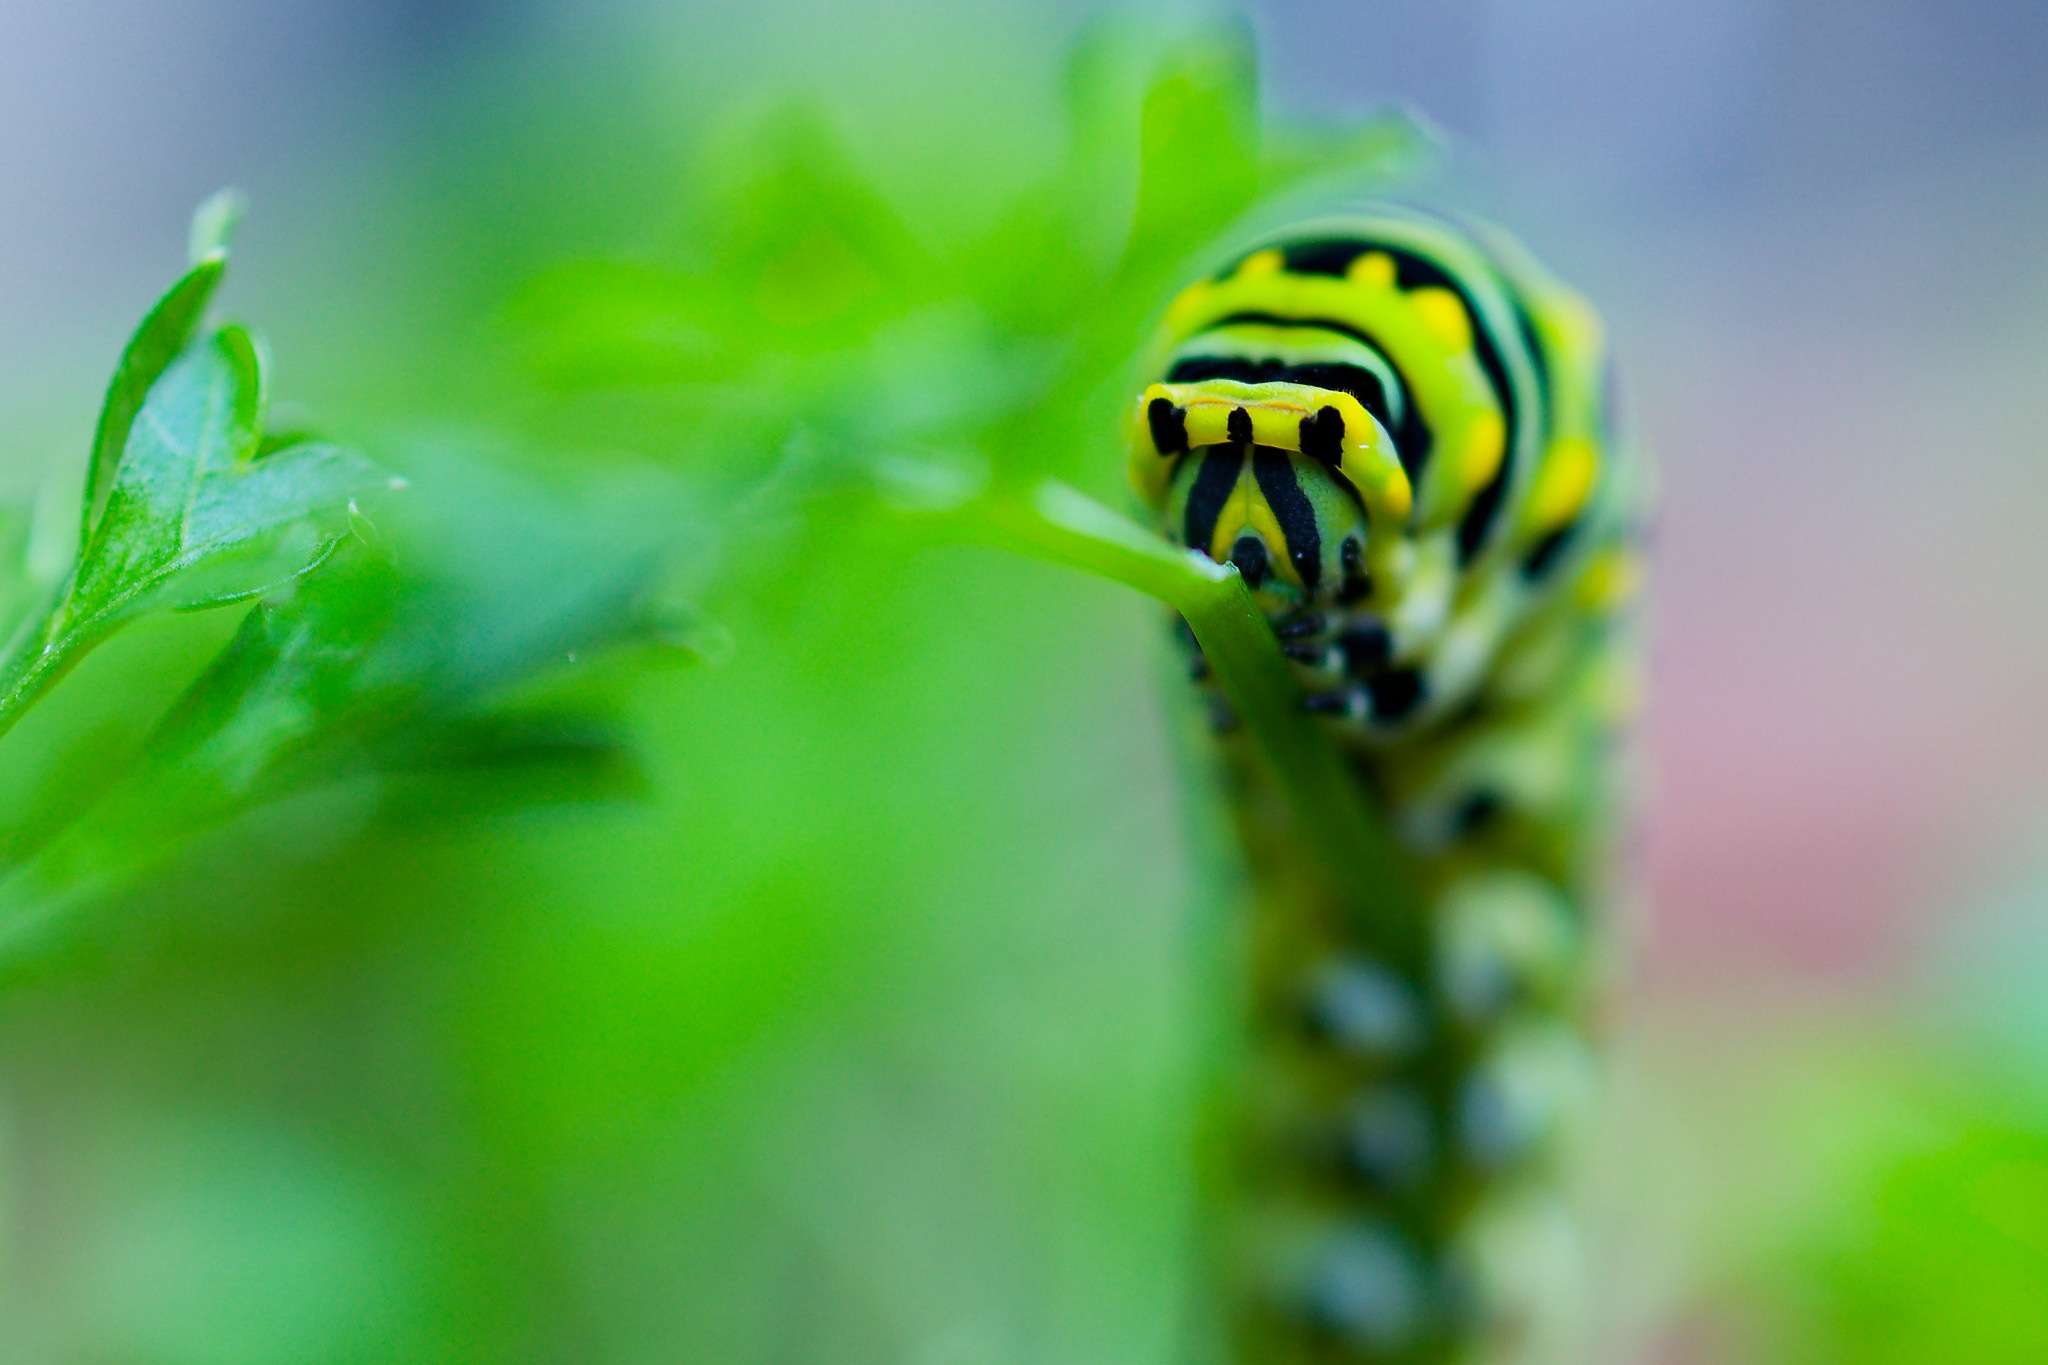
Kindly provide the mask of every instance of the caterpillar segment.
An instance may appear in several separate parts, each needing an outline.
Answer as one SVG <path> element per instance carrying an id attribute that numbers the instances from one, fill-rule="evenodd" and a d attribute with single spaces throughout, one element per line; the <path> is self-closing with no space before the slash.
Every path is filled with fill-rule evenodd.
<path id="1" fill-rule="evenodd" d="M 1399 838 L 1426 906 L 1419 963 L 1344 918 L 1291 855 L 1282 807 L 1236 739 L 1223 738 L 1256 895 L 1250 933 L 1255 1046 L 1237 1160 L 1237 1206 L 1225 1271 L 1236 1361 L 1251 1365 L 1354 1361 L 1569 1361 L 1584 1265 L 1566 1188 L 1573 1148 L 1595 1090 L 1592 1037 L 1617 801 L 1617 743 L 1635 707 L 1633 631 L 1639 474 L 1612 430 L 1603 335 L 1592 311 L 1500 233 L 1399 206 L 1379 206 L 1293 231 L 1185 290 L 1166 311 L 1131 418 L 1129 478 L 1169 538 L 1237 568 L 1272 622 L 1304 695 Z"/>

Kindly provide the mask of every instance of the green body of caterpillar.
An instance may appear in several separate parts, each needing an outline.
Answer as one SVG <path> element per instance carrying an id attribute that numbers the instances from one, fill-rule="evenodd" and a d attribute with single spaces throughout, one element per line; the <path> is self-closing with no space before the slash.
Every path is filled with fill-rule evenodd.
<path id="1" fill-rule="evenodd" d="M 1420 954 L 1392 952 L 1295 872 L 1286 813 L 1225 728 L 1257 903 L 1250 936 L 1256 1045 L 1245 1094 L 1226 1275 L 1236 1356 L 1242 1362 L 1567 1359 L 1580 1256 L 1563 1173 L 1594 1084 L 1589 1047 L 1615 809 L 1616 740 L 1635 704 L 1632 632 L 1639 471 L 1612 431 L 1603 340 L 1593 313 L 1500 234 L 1395 205 L 1292 231 L 1188 289 L 1169 307 L 1134 416 L 1130 475 L 1172 539 L 1236 565 L 1275 626 L 1314 710 L 1398 836 L 1426 917 Z"/>

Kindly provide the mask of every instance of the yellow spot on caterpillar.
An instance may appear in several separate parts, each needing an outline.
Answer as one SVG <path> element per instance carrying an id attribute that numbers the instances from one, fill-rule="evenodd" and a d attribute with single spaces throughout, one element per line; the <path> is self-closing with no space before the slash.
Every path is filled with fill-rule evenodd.
<path id="1" fill-rule="evenodd" d="M 1455 352 L 1467 351 L 1472 345 L 1471 321 L 1463 305 L 1454 292 L 1437 285 L 1414 290 L 1408 297 L 1425 326 Z"/>
<path id="2" fill-rule="evenodd" d="M 1601 552 L 1587 566 L 1575 587 L 1574 596 L 1579 606 L 1593 612 L 1611 610 L 1631 600 L 1639 589 L 1642 578 L 1642 565 L 1637 556 L 1626 548 L 1614 547 Z"/>
<path id="3" fill-rule="evenodd" d="M 1487 411 L 1475 418 L 1468 434 L 1459 470 L 1466 492 L 1473 493 L 1484 487 L 1499 469 L 1505 449 L 1506 430 L 1504 420 L 1498 412 Z"/>
<path id="4" fill-rule="evenodd" d="M 1200 310 L 1213 290 L 1213 282 L 1202 278 L 1186 288 L 1173 300 L 1166 311 L 1164 321 L 1169 328 L 1175 331 L 1185 330 L 1190 318 Z"/>
<path id="5" fill-rule="evenodd" d="M 1234 278 L 1247 279 L 1272 275 L 1280 272 L 1284 264 L 1284 257 L 1280 249 L 1268 248 L 1254 253 L 1245 259 L 1234 272 Z"/>
<path id="6" fill-rule="evenodd" d="M 1347 277 L 1353 283 L 1372 288 L 1390 288 L 1395 283 L 1396 275 L 1395 263 L 1386 252 L 1368 252 L 1355 259 L 1346 271 Z"/>
<path id="7" fill-rule="evenodd" d="M 1549 300 L 1537 319 L 1538 330 L 1553 349 L 1567 354 L 1597 355 L 1605 348 L 1604 328 L 1597 314 L 1581 300 L 1567 295 L 1560 295 Z"/>
<path id="8" fill-rule="evenodd" d="M 1208 403 L 1189 407 L 1185 423 L 1190 447 L 1224 443 L 1230 441 L 1229 420 L 1235 407 L 1227 404 Z"/>
<path id="9" fill-rule="evenodd" d="M 1583 438 L 1564 438 L 1553 443 L 1538 473 L 1527 516 L 1529 528 L 1540 533 L 1566 525 L 1582 508 L 1591 490 L 1597 469 L 1597 455 L 1591 443 Z"/>
<path id="10" fill-rule="evenodd" d="M 1388 514 L 1396 520 L 1405 519 L 1412 510 L 1413 500 L 1412 486 L 1404 469 L 1396 465 L 1382 492 Z"/>

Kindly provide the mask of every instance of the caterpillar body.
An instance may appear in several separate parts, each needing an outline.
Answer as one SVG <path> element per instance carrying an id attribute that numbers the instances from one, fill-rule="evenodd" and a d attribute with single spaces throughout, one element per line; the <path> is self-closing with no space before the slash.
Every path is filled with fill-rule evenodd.
<path id="1" fill-rule="evenodd" d="M 1236 566 L 1279 636 L 1311 709 L 1395 834 L 1418 892 L 1420 953 L 1396 954 L 1293 871 L 1286 817 L 1216 705 L 1256 898 L 1249 943 L 1254 1040 L 1234 1165 L 1235 1213 L 1223 1269 L 1238 1362 L 1535 1360 L 1569 1350 L 1579 1238 L 1562 1182 L 1595 1082 L 1590 1049 L 1618 796 L 1617 742 L 1633 709 L 1640 464 L 1616 436 L 1602 329 L 1592 310 L 1500 232 L 1401 205 L 1376 205 L 1284 234 L 1188 288 L 1167 308 L 1133 414 L 1129 477 L 1169 538 Z"/>

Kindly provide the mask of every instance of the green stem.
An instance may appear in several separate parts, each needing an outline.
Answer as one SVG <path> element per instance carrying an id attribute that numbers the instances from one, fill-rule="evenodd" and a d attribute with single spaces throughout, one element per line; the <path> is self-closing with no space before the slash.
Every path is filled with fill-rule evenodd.
<path id="1" fill-rule="evenodd" d="M 1234 567 L 1179 548 L 1067 485 L 1049 480 L 1021 493 L 993 491 L 956 509 L 988 539 L 1024 553 L 1110 578 L 1163 601 L 1183 615 L 1201 646 L 1211 669 L 1287 801 L 1306 845 L 1318 857 L 1330 888 L 1391 960 L 1412 967 L 1420 959 L 1422 925 L 1404 860 L 1384 819 L 1370 807 L 1342 752 L 1302 705 L 1302 691 L 1280 651 L 1272 629 Z"/>
<path id="2" fill-rule="evenodd" d="M 78 631 L 68 628 L 66 619 L 70 584 L 69 577 L 52 593 L 47 607 L 23 626 L 0 654 L 0 737 L 9 732 L 25 713 L 81 657 L 89 640 Z"/>

